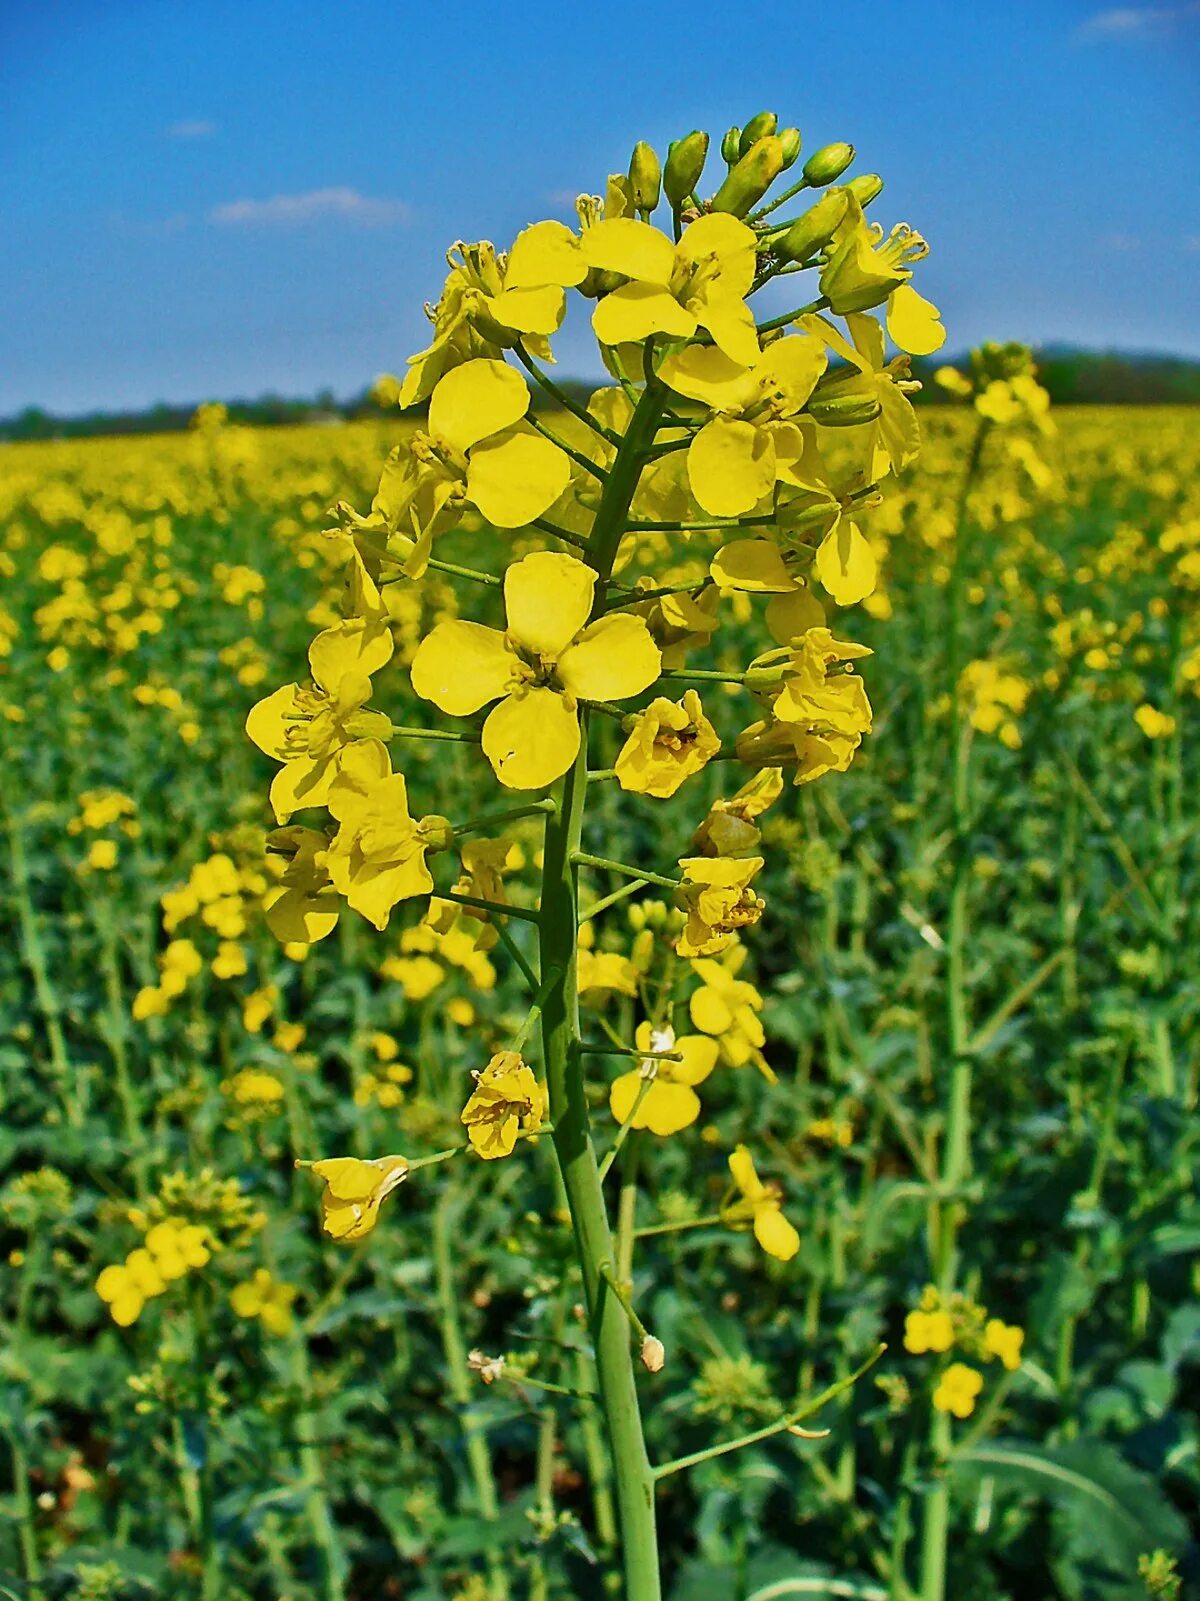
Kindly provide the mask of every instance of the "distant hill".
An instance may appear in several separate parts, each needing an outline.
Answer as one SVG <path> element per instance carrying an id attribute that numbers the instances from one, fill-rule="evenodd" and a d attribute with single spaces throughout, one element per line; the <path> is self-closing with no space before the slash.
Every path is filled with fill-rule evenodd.
<path id="1" fill-rule="evenodd" d="M 1046 346 L 1036 353 L 1039 377 L 1056 405 L 1127 404 L 1200 405 L 1200 360 L 1153 354 L 1087 351 L 1067 346 Z M 23 441 L 93 436 L 171 432 L 186 429 L 198 403 L 179 405 L 160 404 L 138 412 L 96 412 L 64 418 L 33 407 L 0 422 L 0 440 Z M 385 415 L 366 391 L 342 401 L 327 390 L 310 399 L 270 396 L 227 402 L 231 422 L 267 426 L 328 423 L 333 420 Z M 914 360 L 914 371 L 926 384 L 919 401 L 936 405 L 941 395 L 931 376 L 940 365 L 965 366 L 965 357 Z M 582 380 L 563 379 L 560 386 L 575 399 L 585 400 L 594 386 Z"/>

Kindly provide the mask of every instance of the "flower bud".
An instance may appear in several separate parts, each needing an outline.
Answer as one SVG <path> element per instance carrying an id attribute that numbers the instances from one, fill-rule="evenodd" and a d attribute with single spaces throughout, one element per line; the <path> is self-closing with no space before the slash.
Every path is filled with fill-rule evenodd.
<path id="1" fill-rule="evenodd" d="M 451 849 L 454 839 L 454 828 L 447 818 L 438 814 L 429 814 L 420 820 L 417 830 L 429 854 Z"/>
<path id="2" fill-rule="evenodd" d="M 695 129 L 683 138 L 670 144 L 663 174 L 663 187 L 667 200 L 676 211 L 681 210 L 688 198 L 695 192 L 703 171 L 709 147 L 709 134 Z"/>
<path id="3" fill-rule="evenodd" d="M 830 242 L 845 214 L 849 202 L 845 191 L 839 188 L 828 192 L 812 207 L 798 219 L 775 246 L 775 253 L 783 259 L 790 261 L 805 261 Z"/>
<path id="4" fill-rule="evenodd" d="M 635 936 L 631 946 L 630 958 L 638 972 L 644 975 L 648 974 L 653 964 L 656 949 L 654 934 L 650 929 L 643 927 Z"/>
<path id="5" fill-rule="evenodd" d="M 734 166 L 739 158 L 739 145 L 741 134 L 741 129 L 735 126 L 730 128 L 723 137 L 721 151 L 723 158 L 730 167 Z"/>
<path id="6" fill-rule="evenodd" d="M 642 1342 L 640 1357 L 643 1365 L 649 1372 L 654 1373 L 661 1371 L 665 1363 L 665 1348 L 662 1342 L 653 1336 L 647 1335 Z"/>
<path id="7" fill-rule="evenodd" d="M 845 187 L 859 202 L 864 208 L 882 192 L 884 185 L 883 179 L 877 174 L 864 174 L 851 179 Z"/>
<path id="8" fill-rule="evenodd" d="M 784 158 L 783 163 L 783 170 L 790 168 L 798 158 L 801 150 L 802 142 L 800 130 L 794 127 L 788 127 L 779 131 L 779 136 L 783 149 Z"/>
<path id="9" fill-rule="evenodd" d="M 640 211 L 651 213 L 658 205 L 661 185 L 661 169 L 659 159 L 652 146 L 640 140 L 634 147 L 629 168 L 628 178 L 633 206 Z"/>
<path id="10" fill-rule="evenodd" d="M 777 128 L 777 115 L 769 111 L 763 111 L 751 118 L 741 131 L 738 144 L 737 154 L 739 158 L 747 153 L 758 139 L 776 134 Z"/>
<path id="11" fill-rule="evenodd" d="M 839 142 L 822 147 L 809 158 L 803 169 L 803 176 L 810 187 L 819 188 L 835 182 L 855 159 L 855 148 L 848 143 Z"/>
<path id="12" fill-rule="evenodd" d="M 743 217 L 761 200 L 783 168 L 783 143 L 777 136 L 769 135 L 758 140 L 731 170 L 711 202 L 711 210 Z"/>
<path id="13" fill-rule="evenodd" d="M 808 404 L 808 411 L 815 421 L 824 426 L 855 426 L 872 421 L 880 415 L 881 407 L 875 387 L 865 385 L 861 376 L 857 373 L 852 376 L 836 378 L 826 385 L 819 383 Z"/>

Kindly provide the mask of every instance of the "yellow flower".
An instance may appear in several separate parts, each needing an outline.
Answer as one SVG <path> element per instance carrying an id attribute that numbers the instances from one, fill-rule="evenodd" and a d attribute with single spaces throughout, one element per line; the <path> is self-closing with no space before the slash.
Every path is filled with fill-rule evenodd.
<path id="1" fill-rule="evenodd" d="M 114 1322 L 123 1327 L 131 1325 L 140 1315 L 147 1300 L 162 1293 L 166 1287 L 166 1281 L 149 1250 L 139 1247 L 130 1253 L 123 1264 L 113 1264 L 103 1269 L 96 1280 L 95 1289 L 97 1294 L 108 1306 Z"/>
<path id="2" fill-rule="evenodd" d="M 757 847 L 761 834 L 754 821 L 774 803 L 782 792 L 783 780 L 779 768 L 766 767 L 752 777 L 728 800 L 720 799 L 714 802 L 692 839 L 692 849 L 703 855 L 720 856 L 741 855 Z"/>
<path id="3" fill-rule="evenodd" d="M 408 1176 L 409 1166 L 405 1157 L 394 1155 L 368 1160 L 347 1157 L 323 1159 L 312 1162 L 297 1161 L 296 1166 L 309 1169 L 326 1184 L 321 1197 L 322 1223 L 325 1232 L 336 1240 L 355 1241 L 371 1233 L 377 1221 L 381 1204 Z"/>
<path id="4" fill-rule="evenodd" d="M 472 1074 L 476 1084 L 461 1115 L 472 1147 L 484 1159 L 491 1160 L 511 1155 L 519 1135 L 536 1131 L 543 1121 L 547 1105 L 546 1092 L 518 1052 L 505 1051 L 495 1054 L 483 1070 Z"/>
<path id="5" fill-rule="evenodd" d="M 872 727 L 872 712 L 861 677 L 845 665 L 873 653 L 868 647 L 835 639 L 830 629 L 822 626 L 809 629 L 788 646 L 759 657 L 751 665 L 748 683 L 753 691 L 761 686 L 771 697 L 771 710 L 776 721 L 804 724 L 813 733 L 832 733 L 857 740 Z"/>
<path id="6" fill-rule="evenodd" d="M 722 1059 L 731 1067 L 741 1067 L 752 1062 L 770 1082 L 775 1082 L 775 1076 L 762 1055 L 765 1033 L 758 1015 L 764 1004 L 762 996 L 752 984 L 736 977 L 737 958 L 744 958 L 745 950 L 730 953 L 735 959 L 734 967 L 704 956 L 691 962 L 692 970 L 702 982 L 689 998 L 689 1010 L 693 1025 L 717 1039 Z"/>
<path id="7" fill-rule="evenodd" d="M 151 1018 L 163 1016 L 168 1012 L 170 996 L 162 989 L 154 986 L 143 986 L 136 994 L 131 1006 L 131 1014 L 135 1021 L 145 1021 Z"/>
<path id="8" fill-rule="evenodd" d="M 638 1066 L 617 1078 L 610 1088 L 610 1111 L 619 1124 L 629 1123 L 635 1129 L 649 1129 L 660 1137 L 676 1133 L 696 1122 L 702 1106 L 693 1086 L 704 1081 L 715 1068 L 719 1051 L 715 1041 L 702 1035 L 686 1035 L 677 1039 L 669 1026 L 655 1030 L 649 1022 L 640 1023 L 635 1034 L 635 1044 L 643 1050 L 678 1052 L 684 1058 L 678 1062 L 647 1057 Z"/>
<path id="9" fill-rule="evenodd" d="M 500 781 L 509 788 L 545 788 L 569 768 L 579 749 L 578 699 L 621 700 L 645 690 L 658 676 L 662 659 L 643 620 L 626 612 L 610 612 L 589 624 L 596 574 L 583 563 L 565 554 L 536 552 L 512 564 L 505 575 L 506 632 L 461 619 L 439 623 L 418 647 L 410 669 L 414 691 L 451 715 L 464 717 L 499 699 L 482 726 L 482 747 Z"/>
<path id="10" fill-rule="evenodd" d="M 932 1399 L 935 1409 L 944 1413 L 950 1413 L 961 1420 L 970 1416 L 974 1410 L 976 1401 L 983 1387 L 983 1377 L 978 1371 L 961 1363 L 953 1363 L 947 1369 L 933 1393 Z"/>
<path id="11" fill-rule="evenodd" d="M 694 689 L 688 689 L 679 703 L 659 696 L 634 717 L 627 741 L 616 758 L 615 769 L 619 785 L 627 791 L 667 798 L 675 794 L 686 778 L 703 769 L 720 748 L 721 741 L 703 711 L 699 695 Z"/>
<path id="12" fill-rule="evenodd" d="M 860 314 L 849 314 L 845 320 L 851 335 L 850 341 L 825 317 L 808 313 L 800 324 L 824 343 L 850 370 L 824 380 L 817 395 L 845 400 L 856 398 L 877 412 L 866 424 L 867 472 L 870 480 L 878 480 L 890 472 L 898 472 L 916 457 L 920 444 L 919 422 L 907 392 L 921 387 L 911 377 L 907 354 L 887 360 L 882 329 L 876 318 Z"/>
<path id="13" fill-rule="evenodd" d="M 1154 740 L 1168 737 L 1175 732 L 1176 718 L 1157 709 L 1148 703 L 1144 703 L 1135 710 L 1134 718 L 1141 732 L 1148 738 Z"/>
<path id="14" fill-rule="evenodd" d="M 245 952 L 241 945 L 233 941 L 221 941 L 217 954 L 210 964 L 211 970 L 218 979 L 229 979 L 246 975 L 247 963 Z"/>
<path id="15" fill-rule="evenodd" d="M 91 843 L 86 860 L 87 866 L 96 870 L 109 871 L 116 867 L 118 856 L 118 847 L 116 842 L 106 839 L 98 839 Z"/>
<path id="16" fill-rule="evenodd" d="M 984 1327 L 984 1347 L 987 1354 L 998 1357 L 1007 1371 L 1015 1371 L 1020 1367 L 1022 1346 L 1025 1338 L 1024 1331 L 1018 1326 L 1005 1324 L 1000 1318 L 990 1318 Z"/>
<path id="17" fill-rule="evenodd" d="M 940 1309 L 928 1310 L 919 1309 L 908 1313 L 905 1320 L 904 1347 L 910 1354 L 924 1354 L 928 1352 L 943 1353 L 949 1350 L 954 1342 L 954 1331 L 952 1319 L 948 1313 Z"/>
<path id="18" fill-rule="evenodd" d="M 313 679 L 310 685 L 289 684 L 256 704 L 247 717 L 246 733 L 263 752 L 284 764 L 271 785 L 270 797 L 278 822 L 284 823 L 297 808 L 326 805 L 339 752 L 353 741 L 391 732 L 387 717 L 363 708 L 372 693 L 371 676 L 388 662 L 394 649 L 391 634 L 383 624 L 354 618 L 316 635 L 308 654 Z"/>
<path id="19" fill-rule="evenodd" d="M 626 217 L 604 219 L 583 230 L 581 254 L 593 268 L 622 275 L 627 281 L 599 300 L 592 317 L 593 330 L 602 344 L 612 346 L 641 341 L 656 332 L 687 340 L 703 326 L 723 353 L 742 366 L 751 366 L 760 354 L 753 313 L 744 301 L 754 280 L 756 237 L 752 229 L 727 214 L 712 213 L 690 223 L 677 244 L 649 224 Z"/>
<path id="20" fill-rule="evenodd" d="M 795 1228 L 783 1214 L 779 1187 L 773 1183 L 764 1184 L 758 1177 L 750 1151 L 743 1145 L 738 1145 L 728 1160 L 730 1171 L 742 1197 L 741 1203 L 725 1210 L 727 1220 L 734 1221 L 748 1213 L 752 1219 L 755 1238 L 764 1251 L 782 1261 L 790 1260 L 799 1249 L 800 1238 Z"/>
<path id="21" fill-rule="evenodd" d="M 911 270 L 906 264 L 928 256 L 928 246 L 922 236 L 903 223 L 895 226 L 885 240 L 882 225 L 866 223 L 858 198 L 849 192 L 847 208 L 832 237 L 827 259 L 820 273 L 819 287 L 834 313 L 841 316 L 870 309 L 883 303 L 912 278 Z M 898 319 L 900 333 L 921 328 L 921 318 L 902 303 Z M 940 347 L 945 331 L 940 339 L 913 354 L 928 354 Z"/>
<path id="22" fill-rule="evenodd" d="M 779 482 L 804 483 L 794 472 L 807 451 L 806 435 L 792 419 L 803 409 L 828 363 L 823 341 L 806 331 L 777 340 L 751 365 L 743 365 L 715 346 L 690 347 L 666 357 L 660 375 L 674 390 L 710 408 L 710 418 L 693 439 L 687 451 L 688 482 L 701 508 L 717 516 L 737 516 L 752 510 Z"/>
<path id="23" fill-rule="evenodd" d="M 687 923 L 676 944 L 677 953 L 684 958 L 713 955 L 726 947 L 733 932 L 758 922 L 766 905 L 749 887 L 749 882 L 764 864 L 761 857 L 742 859 L 693 857 L 679 860 L 685 877 L 675 893 L 675 904 L 687 914 Z"/>
<path id="24" fill-rule="evenodd" d="M 275 1280 L 266 1268 L 258 1268 L 251 1279 L 236 1286 L 230 1294 L 230 1305 L 237 1316 L 248 1319 L 257 1317 L 267 1332 L 279 1336 L 288 1335 L 293 1325 L 291 1307 L 298 1292 L 294 1285 Z"/>
<path id="25" fill-rule="evenodd" d="M 408 811 L 406 784 L 403 775 L 392 774 L 387 749 L 377 741 L 364 741 L 344 753 L 337 776 L 330 787 L 328 807 L 340 826 L 324 857 L 333 886 L 352 907 L 382 931 L 387 925 L 392 907 L 400 900 L 430 893 L 434 882 L 425 862 L 425 851 L 445 844 L 449 825 L 439 817 L 426 817 L 414 822 Z"/>
<path id="26" fill-rule="evenodd" d="M 507 900 L 502 877 L 504 870 L 518 860 L 520 854 L 509 840 L 480 838 L 463 844 L 460 852 L 462 872 L 453 887 L 454 892 L 503 905 Z M 440 933 L 448 933 L 460 918 L 478 922 L 481 926 L 475 940 L 476 947 L 482 950 L 492 950 L 499 938 L 492 921 L 492 914 L 481 908 L 463 906 L 455 902 L 434 899 L 425 920 Z"/>
<path id="27" fill-rule="evenodd" d="M 340 901 L 330 879 L 326 856 L 329 842 L 324 834 L 298 825 L 291 825 L 268 835 L 268 851 L 289 859 L 278 884 L 268 891 L 264 904 L 266 921 L 273 934 L 282 944 L 298 943 L 305 946 L 325 938 L 337 923 L 340 913 Z"/>
<path id="28" fill-rule="evenodd" d="M 577 987 L 581 1000 L 588 1004 L 604 1005 L 608 992 L 636 996 L 638 991 L 638 970 L 629 958 L 616 952 L 594 951 L 585 947 L 580 947 L 577 960 Z"/>

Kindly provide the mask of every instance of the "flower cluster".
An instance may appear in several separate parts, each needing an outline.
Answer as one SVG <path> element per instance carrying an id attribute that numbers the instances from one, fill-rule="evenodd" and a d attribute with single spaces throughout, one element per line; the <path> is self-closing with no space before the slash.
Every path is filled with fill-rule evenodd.
<path id="1" fill-rule="evenodd" d="M 909 1354 L 942 1356 L 958 1350 L 975 1361 L 986 1363 L 998 1360 L 1007 1371 L 1014 1372 L 1020 1367 L 1024 1330 L 987 1314 L 986 1308 L 957 1293 L 945 1301 L 934 1286 L 926 1286 L 917 1307 L 906 1314 L 903 1343 Z M 940 1367 L 931 1400 L 935 1409 L 964 1419 L 971 1415 L 984 1384 L 983 1375 L 964 1361 L 954 1361 Z"/>

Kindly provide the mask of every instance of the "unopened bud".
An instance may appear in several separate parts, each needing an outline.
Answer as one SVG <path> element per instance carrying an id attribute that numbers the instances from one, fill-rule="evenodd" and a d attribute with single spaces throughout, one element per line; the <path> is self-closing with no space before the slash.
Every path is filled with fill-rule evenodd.
<path id="1" fill-rule="evenodd" d="M 747 153 L 758 139 L 775 134 L 777 130 L 777 117 L 774 112 L 764 111 L 751 118 L 743 127 L 739 138 L 737 154 L 739 158 Z"/>
<path id="2" fill-rule="evenodd" d="M 659 159 L 652 146 L 644 141 L 639 141 L 634 148 L 630 162 L 628 178 L 633 206 L 639 211 L 652 212 L 658 206 L 661 184 L 661 169 Z"/>
<path id="3" fill-rule="evenodd" d="M 451 849 L 454 839 L 454 829 L 448 818 L 437 814 L 431 814 L 422 818 L 418 826 L 417 831 L 425 846 L 426 852 L 435 853 Z"/>
<path id="4" fill-rule="evenodd" d="M 855 148 L 847 142 L 837 142 L 821 148 L 810 157 L 803 168 L 803 176 L 810 187 L 821 188 L 837 180 L 851 164 L 855 157 Z"/>
<path id="5" fill-rule="evenodd" d="M 844 189 L 830 191 L 796 221 L 775 247 L 775 253 L 786 261 L 805 261 L 829 243 L 844 217 L 849 201 Z"/>
<path id="6" fill-rule="evenodd" d="M 790 168 L 798 158 L 802 147 L 801 131 L 793 126 L 779 130 L 779 136 L 783 149 L 783 170 Z"/>
<path id="7" fill-rule="evenodd" d="M 645 1368 L 652 1373 L 660 1372 L 663 1368 L 665 1363 L 665 1348 L 662 1342 L 653 1336 L 647 1335 L 643 1340 L 640 1353 L 640 1358 Z"/>
<path id="8" fill-rule="evenodd" d="M 850 180 L 845 187 L 859 202 L 864 208 L 874 200 L 883 191 L 884 181 L 879 174 L 862 174 Z"/>
<path id="9" fill-rule="evenodd" d="M 730 167 L 734 166 L 739 158 L 739 144 L 741 136 L 741 129 L 735 126 L 730 128 L 723 137 L 721 147 L 721 152 L 724 159 Z"/>
<path id="10" fill-rule="evenodd" d="M 758 140 L 731 170 L 711 202 L 711 210 L 743 217 L 761 200 L 783 168 L 783 144 L 777 136 L 769 135 Z"/>
<path id="11" fill-rule="evenodd" d="M 705 132 L 696 129 L 683 138 L 670 144 L 663 174 L 663 187 L 667 200 L 676 211 L 680 210 L 696 189 L 702 175 L 709 147 L 709 135 Z"/>
<path id="12" fill-rule="evenodd" d="M 880 415 L 881 405 L 874 386 L 866 387 L 860 375 L 856 374 L 849 378 L 836 378 L 823 388 L 819 383 L 810 400 L 807 410 L 815 421 L 824 426 L 855 426 L 872 421 Z"/>

